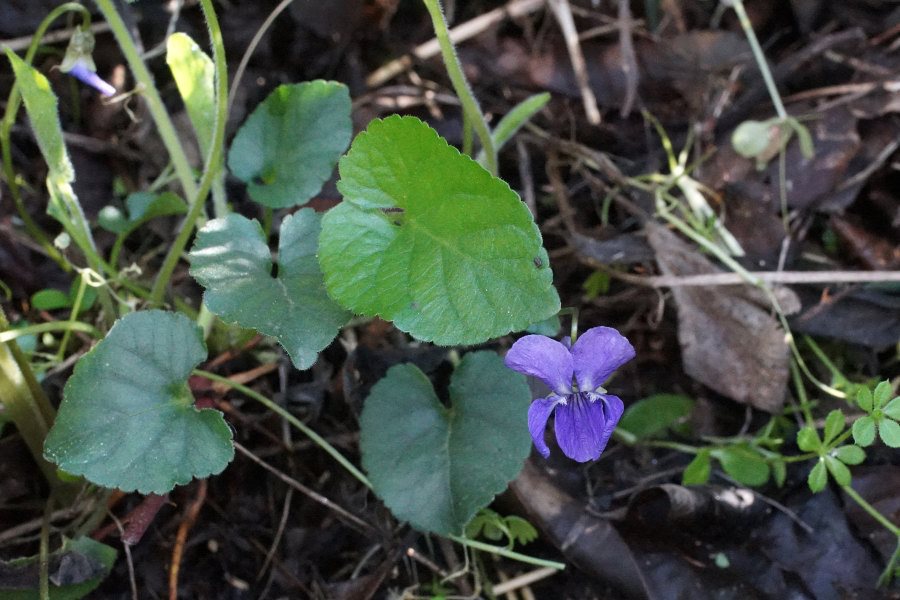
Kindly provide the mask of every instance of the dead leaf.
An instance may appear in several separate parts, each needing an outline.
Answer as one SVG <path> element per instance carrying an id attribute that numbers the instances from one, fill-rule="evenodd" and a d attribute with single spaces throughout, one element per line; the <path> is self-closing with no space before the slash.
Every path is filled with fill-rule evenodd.
<path id="1" fill-rule="evenodd" d="M 716 391 L 739 402 L 770 412 L 778 412 L 783 405 L 789 365 L 789 350 L 782 330 L 759 290 L 748 286 L 684 287 L 671 288 L 678 314 L 678 334 L 684 370 L 690 376 Z M 660 270 L 667 275 L 693 275 L 717 272 L 716 268 L 694 249 L 665 228 L 648 222 L 646 228 L 648 240 L 655 251 Z"/>

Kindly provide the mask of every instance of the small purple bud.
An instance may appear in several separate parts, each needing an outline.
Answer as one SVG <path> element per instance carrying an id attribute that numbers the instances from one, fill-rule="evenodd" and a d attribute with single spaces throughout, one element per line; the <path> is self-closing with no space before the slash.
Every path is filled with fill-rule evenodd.
<path id="1" fill-rule="evenodd" d="M 113 86 L 105 81 L 84 65 L 81 61 L 77 61 L 68 72 L 71 75 L 100 92 L 103 96 L 108 97 L 115 95 L 117 92 Z"/>

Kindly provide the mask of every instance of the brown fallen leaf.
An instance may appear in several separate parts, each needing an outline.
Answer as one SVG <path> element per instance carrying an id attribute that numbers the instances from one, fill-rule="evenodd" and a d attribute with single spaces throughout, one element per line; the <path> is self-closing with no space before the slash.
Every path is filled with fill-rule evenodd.
<path id="1" fill-rule="evenodd" d="M 783 406 L 789 366 L 789 352 L 784 333 L 759 289 L 748 286 L 692 287 L 680 286 L 672 288 L 678 315 L 678 337 L 682 352 L 683 369 L 688 375 L 714 390 L 734 400 L 770 412 L 778 412 Z M 648 222 L 645 226 L 648 241 L 654 249 L 659 267 L 664 274 L 676 276 L 713 273 L 719 271 L 711 262 L 664 227 Z M 797 297 L 785 288 L 782 292 L 791 304 L 798 305 Z"/>

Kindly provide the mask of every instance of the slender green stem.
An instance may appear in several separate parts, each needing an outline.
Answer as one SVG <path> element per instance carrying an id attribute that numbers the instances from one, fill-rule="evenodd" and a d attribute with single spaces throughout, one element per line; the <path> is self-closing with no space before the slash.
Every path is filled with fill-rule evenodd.
<path id="1" fill-rule="evenodd" d="M 39 550 L 39 596 L 40 600 L 50 600 L 49 574 L 50 562 L 49 557 L 50 553 L 49 548 L 50 526 L 54 497 L 52 492 L 45 505 L 40 533 Z"/>
<path id="2" fill-rule="evenodd" d="M 791 360 L 790 367 L 794 385 L 797 392 L 801 410 L 805 421 L 808 426 L 812 426 L 814 422 L 808 397 L 804 386 L 801 377 L 796 361 Z"/>
<path id="3" fill-rule="evenodd" d="M 897 568 L 900 563 L 900 538 L 898 538 L 896 547 L 894 552 L 889 560 L 885 569 L 879 577 L 877 585 L 880 587 L 887 586 L 891 581 Z"/>
<path id="4" fill-rule="evenodd" d="M 449 34 L 448 26 L 441 8 L 439 0 L 423 0 L 426 7 L 429 12 L 447 71 L 455 91 L 461 103 L 465 116 L 470 122 L 481 143 L 485 156 L 488 170 L 494 175 L 498 173 L 497 162 L 497 154 L 491 134 L 481 109 L 470 87 L 467 82 L 457 55 Z"/>
<path id="5" fill-rule="evenodd" d="M 783 120 L 788 119 L 788 115 L 784 107 L 770 70 L 764 53 L 758 41 L 749 18 L 745 10 L 742 0 L 726 0 L 733 7 L 750 45 L 756 61 L 758 65 L 779 118 Z"/>
<path id="6" fill-rule="evenodd" d="M 844 399 L 848 395 L 822 382 L 811 372 L 802 357 L 795 341 L 788 322 L 778 300 L 768 285 L 762 280 L 748 271 L 735 260 L 715 244 L 703 237 L 666 209 L 665 204 L 661 202 L 657 204 L 658 214 L 685 235 L 714 255 L 726 266 L 741 277 L 748 283 L 760 289 L 769 301 L 785 333 L 788 345 L 799 367 L 803 373 L 816 387 L 834 397 Z"/>
<path id="7" fill-rule="evenodd" d="M 29 235 L 39 243 L 50 258 L 56 262 L 66 271 L 71 270 L 71 266 L 49 239 L 48 235 L 34 222 L 25 206 L 12 162 L 11 143 L 11 133 L 22 99 L 17 83 L 14 83 L 9 95 L 4 115 L 0 125 L 0 150 L 2 157 L 4 176 L 19 215 L 22 220 Z M 79 12 L 84 27 L 89 27 L 91 22 L 91 12 L 81 4 L 74 2 L 67 2 L 53 9 L 40 23 L 25 54 L 24 61 L 27 65 L 31 65 L 40 43 L 51 24 L 59 17 L 69 12 Z"/>
<path id="8" fill-rule="evenodd" d="M 141 91 L 147 102 L 148 109 L 155 123 L 160 136 L 169 154 L 185 196 L 194 199 L 199 193 L 189 162 L 169 114 L 164 105 L 150 73 L 142 59 L 126 25 L 117 11 L 112 0 L 94 0 L 106 20 L 136 80 L 141 87 Z"/>
<path id="9" fill-rule="evenodd" d="M 564 563 L 542 559 L 526 555 L 510 550 L 506 548 L 492 545 L 451 534 L 446 537 L 460 544 L 471 548 L 509 558 L 524 563 L 561 570 L 565 569 Z"/>
<path id="10" fill-rule="evenodd" d="M 842 490 L 850 497 L 865 511 L 895 536 L 900 538 L 900 528 L 889 520 L 860 495 L 849 485 L 842 486 Z"/>
<path id="11" fill-rule="evenodd" d="M 199 188 L 188 196 L 192 199 L 189 211 L 174 242 L 166 256 L 151 290 L 150 301 L 154 304 L 161 304 L 167 285 L 193 232 L 196 223 L 202 211 L 206 197 L 217 177 L 220 169 L 223 152 L 225 128 L 228 107 L 227 68 L 221 31 L 211 0 L 200 0 L 209 31 L 213 49 L 213 58 L 216 82 L 216 112 L 214 126 L 214 134 L 209 154 L 207 158 Z"/>
<path id="12" fill-rule="evenodd" d="M 49 332 L 64 331 L 76 331 L 86 333 L 97 339 L 102 338 L 104 334 L 90 324 L 77 321 L 72 322 L 68 321 L 54 321 L 30 325 L 25 327 L 5 330 L 0 333 L 0 343 L 6 343 L 26 335 L 31 335 Z"/>
<path id="13" fill-rule="evenodd" d="M 68 321 L 71 324 L 77 322 L 86 291 L 87 283 L 86 275 L 83 273 L 79 273 L 79 284 L 75 299 L 72 305 Z M 70 326 L 64 332 L 57 354 L 57 359 L 60 363 L 64 359 L 67 346 L 73 330 Z"/>
<path id="14" fill-rule="evenodd" d="M 54 488 L 63 484 L 56 475 L 56 469 L 43 458 L 43 443 L 55 416 L 55 412 L 33 374 L 27 361 L 13 340 L 4 340 L 0 345 L 0 400 L 11 419 L 45 477 Z M 9 324 L 0 310 L 0 329 L 7 329 Z"/>
<path id="15" fill-rule="evenodd" d="M 372 489 L 371 483 L 362 472 L 358 469 L 332 445 L 305 424 L 283 408 L 271 400 L 248 387 L 211 372 L 195 369 L 192 374 L 221 383 L 259 402 L 286 420 L 300 431 L 331 456 L 355 478 L 368 488 Z"/>

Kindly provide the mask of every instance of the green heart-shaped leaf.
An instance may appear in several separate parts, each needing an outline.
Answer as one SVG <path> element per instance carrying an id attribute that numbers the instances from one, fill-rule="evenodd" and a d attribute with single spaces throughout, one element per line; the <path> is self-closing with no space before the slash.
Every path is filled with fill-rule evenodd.
<path id="1" fill-rule="evenodd" d="M 325 215 L 319 251 L 327 289 L 339 303 L 359 314 L 380 315 L 417 338 L 445 345 L 472 344 L 525 328 L 554 314 L 561 308 L 541 236 L 526 206 L 509 186 L 443 140 L 433 129 L 414 117 L 393 117 L 372 122 L 367 131 L 357 136 L 348 154 L 341 159 L 339 188 L 345 200 Z"/>
<path id="2" fill-rule="evenodd" d="M 350 96 L 346 86 L 335 82 L 314 81 L 296 84 L 279 86 L 254 110 L 235 136 L 228 157 L 228 166 L 233 175 L 247 183 L 251 198 L 261 204 L 274 208 L 289 207 L 305 203 L 319 191 L 324 183 L 331 175 L 339 157 L 347 149 L 352 133 Z"/>
<path id="3" fill-rule="evenodd" d="M 415 365 L 403 364 L 392 367 L 384 378 L 375 385 L 366 401 L 361 420 L 361 440 L 362 460 L 376 492 L 398 519 L 408 521 L 417 529 L 445 534 L 458 534 L 477 511 L 487 505 L 518 473 L 528 455 L 531 441 L 527 428 L 527 411 L 531 396 L 524 377 L 505 368 L 501 359 L 491 351 L 466 354 L 452 376 L 450 394 L 452 406 L 448 409 L 439 400 L 426 376 Z"/>
<path id="4" fill-rule="evenodd" d="M 45 442 L 44 456 L 67 472 L 79 475 L 98 485 L 145 493 L 166 493 L 175 486 L 222 471 L 232 458 L 231 431 L 219 412 L 211 409 L 197 410 L 186 382 L 191 371 L 207 354 L 200 329 L 184 315 L 157 310 L 130 313 L 117 321 L 103 340 L 79 360 L 64 390 L 64 397 L 56 421 Z"/>
<path id="5" fill-rule="evenodd" d="M 315 361 L 319 352 L 333 340 L 338 331 L 351 316 L 327 295 L 315 254 L 317 246 L 321 217 L 311 209 L 307 208 L 285 218 L 281 225 L 277 278 L 271 277 L 272 263 L 271 255 L 260 224 L 235 213 L 209 222 L 200 231 L 190 255 L 191 273 L 206 290 L 204 301 L 209 309 L 223 319 L 277 338 L 299 370 L 309 368 Z"/>

